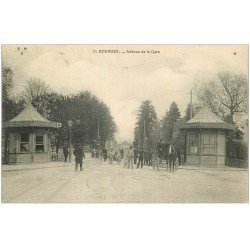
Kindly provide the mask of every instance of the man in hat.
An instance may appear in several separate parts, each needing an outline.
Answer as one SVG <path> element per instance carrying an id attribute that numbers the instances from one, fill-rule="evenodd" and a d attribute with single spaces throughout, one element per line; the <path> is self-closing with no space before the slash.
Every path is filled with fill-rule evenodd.
<path id="1" fill-rule="evenodd" d="M 68 146 L 66 145 L 64 145 L 63 149 L 64 161 L 67 162 L 67 160 L 69 153 Z"/>
<path id="2" fill-rule="evenodd" d="M 77 144 L 75 148 L 73 153 L 75 156 L 75 172 L 77 172 L 78 168 L 78 164 L 80 164 L 80 171 L 82 171 L 83 157 L 85 158 L 85 155 L 81 146 L 79 145 L 81 144 Z"/>

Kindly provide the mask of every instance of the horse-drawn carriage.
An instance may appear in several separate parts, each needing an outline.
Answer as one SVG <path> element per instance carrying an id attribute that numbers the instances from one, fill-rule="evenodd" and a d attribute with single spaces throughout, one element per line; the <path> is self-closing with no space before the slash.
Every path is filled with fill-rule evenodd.
<path id="1" fill-rule="evenodd" d="M 117 162 L 115 163 L 120 164 L 122 160 L 122 156 L 120 152 L 118 151 L 114 151 L 114 153 L 112 149 L 108 154 L 108 160 L 109 164 L 113 164 L 113 162 Z"/>
<path id="2" fill-rule="evenodd" d="M 177 171 L 180 159 L 180 153 L 175 148 L 173 144 L 169 143 L 164 143 L 160 142 L 157 147 L 158 155 L 158 164 L 162 164 L 165 163 L 166 165 L 166 170 L 169 170 L 167 171 L 171 172 Z"/>

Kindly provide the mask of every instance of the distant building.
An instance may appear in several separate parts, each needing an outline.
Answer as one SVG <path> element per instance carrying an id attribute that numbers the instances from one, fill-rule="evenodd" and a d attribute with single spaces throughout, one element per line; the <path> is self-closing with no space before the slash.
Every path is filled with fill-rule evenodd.
<path id="1" fill-rule="evenodd" d="M 227 123 L 222 120 L 206 107 L 203 107 L 194 117 L 182 125 L 180 128 L 185 134 L 185 147 L 186 165 L 196 165 L 219 166 L 225 166 L 225 154 L 226 156 L 225 147 L 225 139 L 226 131 L 235 129 L 235 125 Z"/>
<path id="2" fill-rule="evenodd" d="M 5 150 L 5 154 L 6 162 L 11 164 L 20 163 L 46 162 L 51 160 L 50 159 L 51 148 L 50 143 L 50 132 L 55 129 L 61 126 L 61 123 L 53 122 L 48 120 L 36 111 L 34 107 L 30 103 L 21 113 L 11 120 L 3 123 L 3 127 L 5 136 L 6 143 Z"/>

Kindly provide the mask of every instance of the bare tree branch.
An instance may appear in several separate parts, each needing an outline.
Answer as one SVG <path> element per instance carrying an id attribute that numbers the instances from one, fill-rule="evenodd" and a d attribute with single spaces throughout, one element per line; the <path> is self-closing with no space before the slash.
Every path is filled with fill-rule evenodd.
<path id="1" fill-rule="evenodd" d="M 195 93 L 198 99 L 208 104 L 212 110 L 218 114 L 219 113 L 223 114 L 223 116 L 227 115 L 231 116 L 232 121 L 235 114 L 247 111 L 248 93 L 248 88 L 247 90 L 248 83 L 246 75 L 232 75 L 227 72 L 225 73 L 219 73 L 217 80 L 210 82 L 202 87 L 196 89 Z"/>

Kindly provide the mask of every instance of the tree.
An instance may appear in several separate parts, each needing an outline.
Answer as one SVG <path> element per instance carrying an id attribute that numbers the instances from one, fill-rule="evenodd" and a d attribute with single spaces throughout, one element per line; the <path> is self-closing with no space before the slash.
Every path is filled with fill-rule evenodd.
<path id="1" fill-rule="evenodd" d="M 187 107 L 185 112 L 185 116 L 183 118 L 183 122 L 185 122 L 189 120 L 190 120 L 191 116 L 190 117 L 191 113 L 191 104 L 189 103 Z M 193 117 L 197 114 L 198 110 L 199 109 L 197 104 L 193 104 L 192 107 L 192 115 Z"/>
<path id="2" fill-rule="evenodd" d="M 75 95 L 59 96 L 55 101 L 52 106 L 51 113 L 51 120 L 58 121 L 62 123 L 62 127 L 58 131 L 57 144 L 61 145 L 68 142 L 69 136 L 69 132 L 68 121 L 71 120 L 73 121 L 72 132 L 72 143 L 80 142 L 86 144 L 99 144 L 104 145 L 106 140 L 114 138 L 114 135 L 117 130 L 117 128 L 109 109 L 106 104 L 105 104 L 93 95 L 88 91 L 82 91 Z M 99 134 L 100 138 L 98 138 L 98 123 L 99 125 Z"/>
<path id="3" fill-rule="evenodd" d="M 13 79 L 14 75 L 14 71 L 9 67 L 3 67 L 2 70 L 2 94 L 3 100 L 7 100 L 10 99 L 10 95 L 12 90 L 14 86 L 14 82 Z"/>
<path id="4" fill-rule="evenodd" d="M 247 107 L 248 99 L 248 88 L 247 90 L 248 83 L 246 75 L 241 74 L 235 75 L 228 73 L 219 73 L 216 79 L 201 87 L 196 89 L 196 94 L 198 99 L 208 104 L 211 109 L 217 114 L 223 118 L 227 117 L 231 122 L 234 122 L 234 118 L 236 114 L 241 114 L 248 111 Z"/>
<path id="5" fill-rule="evenodd" d="M 3 65 L 2 70 L 2 121 L 7 121 L 13 118 L 19 113 L 20 113 L 23 108 L 24 103 L 23 101 L 18 99 L 13 96 L 14 82 L 14 71 L 9 67 L 4 67 Z"/>
<path id="6" fill-rule="evenodd" d="M 48 101 L 49 103 L 51 97 L 49 94 L 52 92 L 49 86 L 42 80 L 38 78 L 32 78 L 27 81 L 21 96 L 26 102 L 30 102 L 38 111 L 39 112 L 45 116 L 47 116 L 48 109 Z"/>
<path id="7" fill-rule="evenodd" d="M 164 139 L 168 142 L 173 142 L 173 136 L 177 129 L 180 122 L 180 116 L 181 118 L 180 112 L 178 106 L 175 102 L 172 102 L 172 104 L 170 106 L 169 112 L 166 112 L 166 115 L 163 120 L 163 131 Z"/>
<path id="8" fill-rule="evenodd" d="M 144 147 L 144 149 L 150 149 L 154 148 L 155 141 L 154 132 L 156 130 L 157 122 L 157 114 L 156 114 L 154 106 L 152 105 L 150 100 L 145 100 L 147 101 L 143 101 L 138 111 L 137 118 L 136 126 L 134 130 L 134 145 L 137 147 Z"/>

